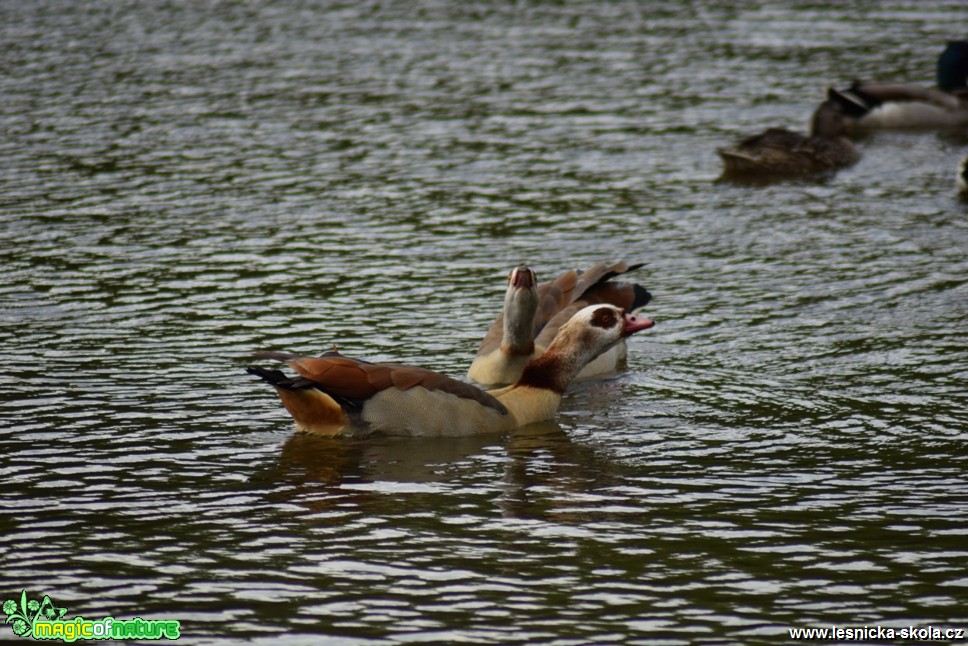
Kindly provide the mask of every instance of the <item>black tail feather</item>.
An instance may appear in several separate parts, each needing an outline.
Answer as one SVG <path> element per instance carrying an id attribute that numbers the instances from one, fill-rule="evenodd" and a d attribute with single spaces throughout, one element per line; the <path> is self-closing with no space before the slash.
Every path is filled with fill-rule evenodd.
<path id="1" fill-rule="evenodd" d="M 833 102 L 840 107 L 845 115 L 852 118 L 859 118 L 864 116 L 880 104 L 880 101 L 859 89 L 859 85 L 856 82 L 849 90 L 838 90 L 832 87 L 828 88 L 828 100 Z"/>
<path id="2" fill-rule="evenodd" d="M 645 288 L 638 284 L 633 284 L 634 296 L 633 303 L 630 311 L 634 311 L 647 305 L 652 300 L 652 294 Z"/>
<path id="3" fill-rule="evenodd" d="M 257 376 L 273 386 L 289 390 L 298 390 L 315 387 L 314 382 L 299 376 L 295 377 L 288 377 L 282 371 L 274 369 L 267 369 L 256 367 L 245 367 L 246 372 Z"/>
<path id="4" fill-rule="evenodd" d="M 289 377 L 279 370 L 275 369 L 267 369 L 256 367 L 245 367 L 246 372 L 259 377 L 274 387 L 292 391 L 312 389 L 318 389 L 325 393 L 339 404 L 344 410 L 357 412 L 362 409 L 363 401 L 353 399 L 337 395 L 322 388 L 315 382 L 300 376 Z"/>
<path id="5" fill-rule="evenodd" d="M 606 272 L 598 282 L 599 284 L 606 281 L 610 280 L 617 276 L 635 271 L 645 266 L 648 263 L 637 263 L 629 265 L 625 272 L 620 272 L 614 271 Z"/>

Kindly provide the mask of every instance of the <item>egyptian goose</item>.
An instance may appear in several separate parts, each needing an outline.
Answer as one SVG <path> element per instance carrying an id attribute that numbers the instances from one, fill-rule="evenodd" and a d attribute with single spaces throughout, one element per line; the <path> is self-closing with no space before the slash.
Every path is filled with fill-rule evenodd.
<path id="1" fill-rule="evenodd" d="M 641 285 L 609 282 L 611 278 L 639 268 L 642 264 L 630 265 L 621 262 L 613 264 L 599 263 L 583 272 L 567 271 L 554 280 L 539 285 L 534 271 L 522 265 L 509 273 L 502 314 L 495 319 L 483 340 L 467 374 L 469 378 L 483 385 L 509 384 L 515 382 L 529 361 L 542 354 L 552 341 L 559 329 L 573 314 L 587 305 L 603 303 L 615 305 L 632 313 L 650 302 L 651 294 Z M 589 364 L 576 379 L 583 379 L 615 372 L 625 360 L 628 350 L 622 340 Z"/>
<path id="2" fill-rule="evenodd" d="M 812 117 L 811 134 L 807 136 L 782 128 L 769 128 L 763 133 L 746 138 L 732 146 L 717 149 L 727 175 L 786 176 L 804 175 L 832 170 L 855 163 L 861 157 L 854 145 L 846 136 L 843 108 L 836 101 L 826 101 L 817 109 Z"/>
<path id="3" fill-rule="evenodd" d="M 828 99 L 836 101 L 844 107 L 847 118 L 845 124 L 848 130 L 866 130 L 888 128 L 943 128 L 960 126 L 968 122 L 968 41 L 950 41 L 938 59 L 936 75 L 937 87 L 930 87 L 913 84 L 856 81 L 846 90 L 828 89 Z"/>
<path id="4" fill-rule="evenodd" d="M 283 403 L 301 430 L 329 435 L 382 433 L 392 435 L 429 436 L 458 436 L 502 431 L 553 418 L 568 384 L 595 357 L 633 333 L 653 327 L 654 321 L 626 313 L 620 307 L 605 304 L 589 306 L 580 311 L 565 325 L 543 355 L 529 362 L 516 384 L 497 390 L 486 392 L 472 385 L 423 368 L 391 364 L 375 364 L 331 352 L 317 358 L 278 352 L 259 352 L 257 356 L 286 362 L 299 376 L 288 377 L 280 371 L 249 367 L 247 372 L 258 376 L 275 387 Z"/>

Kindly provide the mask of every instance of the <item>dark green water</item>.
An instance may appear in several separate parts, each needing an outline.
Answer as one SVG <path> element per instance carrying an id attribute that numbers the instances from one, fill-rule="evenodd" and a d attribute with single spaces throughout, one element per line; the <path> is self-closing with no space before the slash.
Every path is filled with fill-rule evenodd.
<path id="1" fill-rule="evenodd" d="M 860 77 L 930 82 L 944 41 L 968 36 L 963 2 L 871 3 L 869 9 L 785 2 L 387 3 L 1 3 L 0 8 L 0 513 L 0 599 L 48 594 L 74 617 L 176 618 L 186 643 L 773 643 L 787 640 L 789 626 L 968 626 L 968 207 L 954 192 L 954 168 L 968 149 L 968 133 L 879 133 L 861 140 L 862 162 L 830 178 L 757 186 L 720 182 L 715 147 L 773 124 L 801 128 L 826 87 Z M 296 435 L 272 391 L 242 372 L 251 350 L 266 347 L 318 353 L 335 343 L 354 357 L 411 362 L 461 376 L 499 305 L 508 268 L 526 261 L 544 278 L 611 258 L 649 263 L 636 277 L 656 295 L 647 312 L 659 325 L 630 342 L 630 369 L 616 379 L 579 385 L 566 398 L 557 422 L 509 435 L 456 440 L 336 441 Z"/>

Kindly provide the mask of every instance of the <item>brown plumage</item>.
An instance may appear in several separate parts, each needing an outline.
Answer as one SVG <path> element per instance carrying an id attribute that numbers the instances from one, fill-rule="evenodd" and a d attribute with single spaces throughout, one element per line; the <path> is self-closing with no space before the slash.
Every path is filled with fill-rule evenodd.
<path id="1" fill-rule="evenodd" d="M 560 331 L 558 336 L 542 357 L 534 362 L 533 378 L 499 390 L 486 392 L 474 386 L 422 368 L 392 364 L 375 364 L 331 353 L 317 358 L 277 352 L 260 352 L 257 356 L 286 362 L 299 376 L 289 378 L 280 371 L 251 367 L 246 370 L 273 385 L 300 429 L 330 435 L 352 432 L 415 435 L 461 435 L 508 430 L 517 426 L 550 419 L 556 411 L 564 388 L 588 362 L 632 333 L 652 327 L 652 320 L 631 316 L 614 305 L 592 305 L 577 313 Z"/>
<path id="2" fill-rule="evenodd" d="M 527 361 L 541 354 L 549 346 L 561 326 L 583 307 L 594 304 L 612 304 L 626 311 L 634 311 L 646 305 L 652 296 L 642 285 L 611 282 L 612 278 L 640 268 L 643 264 L 599 263 L 584 271 L 567 271 L 551 281 L 538 285 L 534 272 L 528 267 L 518 267 L 509 274 L 503 311 L 493 322 L 483 339 L 467 377 L 487 385 L 515 382 Z M 613 353 L 587 368 L 580 378 L 614 371 L 626 353 L 620 344 Z"/>
<path id="3" fill-rule="evenodd" d="M 771 128 L 762 133 L 742 140 L 734 146 L 717 149 L 727 174 L 758 175 L 806 175 L 835 169 L 855 163 L 861 156 L 851 141 L 845 137 L 844 115 L 842 106 L 834 101 L 826 101 L 815 112 L 812 119 L 811 135 L 807 136 L 780 128 Z"/>
<path id="4" fill-rule="evenodd" d="M 272 359 L 285 362 L 298 374 L 313 385 L 325 384 L 328 394 L 353 402 L 361 402 L 388 388 L 407 390 L 418 386 L 428 390 L 437 391 L 471 399 L 503 413 L 504 407 L 482 390 L 470 384 L 458 381 L 429 369 L 399 364 L 378 364 L 344 356 L 336 352 L 329 352 L 318 358 L 271 351 L 254 353 L 256 357 Z"/>

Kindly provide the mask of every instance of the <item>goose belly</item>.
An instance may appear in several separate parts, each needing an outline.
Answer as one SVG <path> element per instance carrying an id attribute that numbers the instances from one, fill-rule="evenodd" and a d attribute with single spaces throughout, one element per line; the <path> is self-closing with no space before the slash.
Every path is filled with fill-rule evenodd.
<path id="1" fill-rule="evenodd" d="M 360 419 L 371 432 L 378 432 L 390 435 L 427 436 L 464 436 L 482 433 L 503 431 L 513 426 L 513 420 L 509 415 L 471 400 L 449 393 L 417 387 L 404 390 L 389 388 L 371 397 L 363 407 Z"/>
<path id="2" fill-rule="evenodd" d="M 899 128 L 924 128 L 953 127 L 968 123 L 968 109 L 947 109 L 933 104 L 914 102 L 886 103 L 876 108 L 851 124 L 858 129 Z"/>

